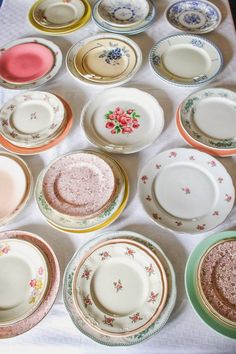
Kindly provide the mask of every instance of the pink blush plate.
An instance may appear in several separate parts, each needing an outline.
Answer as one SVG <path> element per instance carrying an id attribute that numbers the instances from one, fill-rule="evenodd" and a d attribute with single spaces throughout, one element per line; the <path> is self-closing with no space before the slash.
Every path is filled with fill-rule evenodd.
<path id="1" fill-rule="evenodd" d="M 0 76 L 5 80 L 9 82 L 18 83 L 26 83 L 32 81 L 37 80 L 47 74 L 52 68 L 54 64 L 54 57 L 53 53 L 49 48 L 44 45 L 37 43 L 25 43 L 17 45 L 3 51 L 3 52 L 0 58 Z"/>

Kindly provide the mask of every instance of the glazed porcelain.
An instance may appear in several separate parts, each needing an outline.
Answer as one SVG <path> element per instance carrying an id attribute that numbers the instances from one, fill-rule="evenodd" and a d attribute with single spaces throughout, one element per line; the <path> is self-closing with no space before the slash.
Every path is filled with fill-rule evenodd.
<path id="1" fill-rule="evenodd" d="M 152 144 L 162 132 L 164 125 L 164 114 L 162 108 L 154 97 L 143 91 L 133 88 L 119 88 L 121 87 L 107 90 L 100 93 L 90 100 L 85 106 L 81 114 L 81 123 L 87 138 L 93 144 L 105 150 L 115 153 L 133 153 L 139 151 Z"/>
<path id="2" fill-rule="evenodd" d="M 162 227 L 181 233 L 197 233 L 210 230 L 221 224 L 230 212 L 234 204 L 235 194 L 233 183 L 231 178 L 221 163 L 209 155 L 194 149 L 177 148 L 172 150 L 164 151 L 153 158 L 141 171 L 138 183 L 139 194 L 142 205 L 152 220 Z"/>
<path id="3" fill-rule="evenodd" d="M 14 144 L 20 146 L 31 146 L 44 145 L 46 140 L 51 140 L 60 128 L 64 120 L 65 110 L 63 104 L 60 99 L 50 93 L 37 91 L 32 91 L 25 94 L 17 95 L 7 102 L 0 110 L 0 133 L 8 140 Z"/>
<path id="4" fill-rule="evenodd" d="M 212 31 L 217 28 L 221 21 L 221 13 L 219 9 L 211 2 L 203 0 L 191 1 L 182 1 L 182 0 L 174 3 L 169 6 L 166 12 L 166 18 L 169 23 L 174 27 L 180 30 L 187 32 L 198 34 L 203 34 Z"/>
<path id="5" fill-rule="evenodd" d="M 80 80 L 81 82 L 94 85 L 115 86 L 120 85 L 130 80 L 140 68 L 142 61 L 142 54 L 140 49 L 136 43 L 124 36 L 107 34 L 98 34 L 77 43 L 70 49 L 67 55 L 66 61 L 68 72 L 75 78 Z"/>
<path id="6" fill-rule="evenodd" d="M 75 255 L 67 267 L 64 277 L 63 294 L 66 307 L 76 327 L 83 333 L 94 340 L 102 344 L 109 346 L 129 346 L 143 341 L 160 331 L 167 321 L 174 307 L 176 296 L 176 289 L 174 269 L 166 256 L 157 244 L 142 235 L 129 231 L 115 231 L 111 232 L 108 232 L 92 240 L 83 246 Z M 106 336 L 97 331 L 83 320 L 76 308 L 73 297 L 72 285 L 75 280 L 75 270 L 82 258 L 101 242 L 113 241 L 117 238 L 138 242 L 141 246 L 143 245 L 149 249 L 152 253 L 158 257 L 164 267 L 167 276 L 168 284 L 168 295 L 166 304 L 159 317 L 148 328 L 136 335 L 124 336 L 112 336 L 108 335 Z"/>
<path id="7" fill-rule="evenodd" d="M 7 338 L 16 336 L 29 330 L 39 323 L 47 314 L 51 308 L 55 300 L 59 288 L 60 278 L 60 271 L 57 259 L 53 251 L 45 241 L 36 235 L 25 231 L 13 230 L 15 231 L 8 231 L 0 233 L 0 244 L 4 239 L 4 242 L 23 242 L 33 249 L 36 248 L 38 253 L 43 257 L 47 265 L 48 285 L 45 290 L 42 298 L 35 307 L 33 312 L 28 314 L 26 318 L 20 320 L 15 323 L 0 325 L 0 338 Z M 33 278 L 35 276 L 37 277 L 30 279 L 32 288 L 32 295 L 35 290 L 37 293 L 40 283 L 38 277 L 44 274 L 32 274 Z M 23 258 L 17 254 L 16 261 L 23 263 Z M 20 287 L 18 281 L 13 281 L 13 287 Z M 26 263 L 34 262 L 35 257 L 30 260 L 27 255 Z M 0 261 L 8 255 L 5 253 L 0 256 Z M 11 282 L 15 276 L 16 273 L 11 275 Z M 11 267 L 13 263 L 9 262 Z M 10 254 L 8 258 L 10 259 Z M 5 250 L 6 253 L 7 248 Z M 6 278 L 5 274 L 4 278 Z"/>
<path id="8" fill-rule="evenodd" d="M 56 75 L 60 68 L 62 63 L 62 54 L 60 48 L 52 42 L 38 37 L 29 37 L 27 38 L 18 39 L 7 44 L 0 49 L 1 53 L 0 59 L 0 63 L 2 62 L 0 74 L 0 86 L 5 88 L 18 90 L 19 89 L 30 89 L 35 88 L 44 84 Z M 25 67 L 25 63 L 28 63 L 26 71 Z"/>
<path id="9" fill-rule="evenodd" d="M 174 85 L 183 86 L 197 86 L 205 84 L 214 79 L 220 72 L 223 66 L 223 58 L 219 49 L 211 42 L 204 38 L 187 34 L 175 35 L 164 38 L 154 45 L 150 52 L 150 61 L 151 67 L 156 75 L 163 80 Z"/>
<path id="10" fill-rule="evenodd" d="M 202 257 L 206 254 L 207 250 L 213 247 L 218 243 L 224 241 L 235 240 L 236 235 L 236 231 L 228 231 L 216 234 L 215 234 L 202 240 L 193 251 L 188 260 L 186 265 L 185 272 L 185 286 L 188 298 L 190 303 L 195 311 L 202 321 L 206 323 L 210 327 L 219 333 L 225 336 L 230 338 L 235 339 L 236 335 L 236 327 L 228 324 L 215 316 L 206 306 L 202 300 L 198 285 L 198 271 L 199 263 Z M 231 268 L 231 277 L 234 274 Z"/>

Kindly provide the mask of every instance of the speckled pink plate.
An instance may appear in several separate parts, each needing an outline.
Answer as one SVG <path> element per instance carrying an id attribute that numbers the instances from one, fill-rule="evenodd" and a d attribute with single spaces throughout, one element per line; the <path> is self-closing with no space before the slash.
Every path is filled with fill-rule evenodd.
<path id="1" fill-rule="evenodd" d="M 204 302 L 211 312 L 232 325 L 236 326 L 236 239 L 231 239 L 227 240 L 223 240 L 211 247 L 203 257 L 199 265 L 198 274 L 200 292 Z"/>
<path id="2" fill-rule="evenodd" d="M 63 156 L 53 162 L 49 167 L 44 177 L 43 184 L 43 192 L 46 200 L 51 207 L 63 214 L 80 218 L 89 218 L 99 214 L 108 206 L 114 194 L 116 185 L 115 178 L 111 167 L 99 156 L 87 151 L 83 151 L 71 153 Z"/>

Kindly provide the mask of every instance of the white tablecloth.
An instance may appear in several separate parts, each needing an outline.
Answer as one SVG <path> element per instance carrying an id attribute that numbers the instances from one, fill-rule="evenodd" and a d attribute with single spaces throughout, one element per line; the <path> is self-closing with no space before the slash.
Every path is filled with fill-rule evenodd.
<path id="1" fill-rule="evenodd" d="M 127 156 L 117 155 L 115 156 L 127 170 L 131 187 L 131 195 L 126 209 L 116 222 L 110 226 L 109 230 L 127 229 L 142 233 L 154 240 L 160 245 L 173 263 L 177 275 L 178 297 L 176 306 L 167 325 L 158 334 L 147 341 L 136 346 L 125 348 L 107 348 L 94 342 L 79 332 L 73 324 L 63 304 L 60 290 L 56 303 L 45 319 L 30 331 L 18 337 L 0 341 L 0 354 L 16 353 L 33 354 L 44 353 L 89 354 L 113 352 L 117 354 L 124 351 L 130 354 L 158 353 L 197 354 L 203 353 L 214 354 L 220 353 L 231 354 L 236 353 L 236 341 L 224 337 L 207 327 L 196 315 L 187 300 L 183 282 L 185 263 L 190 252 L 207 234 L 195 235 L 176 236 L 169 232 L 164 231 L 151 221 L 141 207 L 136 191 L 137 177 L 142 166 L 152 157 L 161 151 L 169 148 L 186 146 L 175 126 L 175 112 L 178 105 L 193 89 L 173 87 L 160 81 L 151 71 L 148 62 L 148 53 L 153 44 L 165 36 L 178 33 L 166 21 L 164 15 L 165 8 L 173 1 L 167 0 L 158 0 L 158 17 L 154 25 L 145 32 L 131 37 L 142 47 L 143 57 L 143 64 L 141 70 L 126 86 L 140 88 L 155 96 L 163 107 L 165 114 L 165 128 L 160 138 L 151 146 L 142 152 Z M 99 90 L 82 84 L 69 77 L 64 64 L 58 75 L 47 84 L 39 89 L 62 95 L 69 103 L 73 109 L 75 120 L 73 128 L 69 135 L 61 144 L 47 152 L 36 156 L 23 157 L 32 170 L 35 180 L 40 170 L 57 156 L 76 149 L 91 148 L 80 128 L 80 112 L 86 101 Z M 59 260 L 62 275 L 67 264 L 74 253 L 81 245 L 101 232 L 79 235 L 63 234 L 50 227 L 43 219 L 33 198 L 18 218 L 8 225 L 1 227 L 0 231 L 14 229 L 20 229 L 36 233 L 43 237 L 53 248 Z M 218 29 L 206 36 L 220 47 L 223 53 L 225 62 L 224 70 L 210 86 L 236 89 L 236 38 L 229 6 L 227 0 L 213 0 L 220 9 L 223 16 L 222 22 Z M 5 0 L 0 11 L 0 35 L 1 47 L 7 42 L 20 37 L 36 35 L 44 37 L 32 28 L 27 20 L 27 12 L 34 0 Z M 91 21 L 84 28 L 72 34 L 62 37 L 48 37 L 60 46 L 65 55 L 69 47 L 79 40 L 92 35 L 99 31 L 95 24 Z M 236 186 L 236 169 L 235 158 L 225 158 L 220 160 L 229 171 Z M 236 223 L 236 211 L 235 209 L 225 223 L 215 231 L 233 229 Z M 1 105 L 18 92 L 10 90 L 1 89 Z"/>

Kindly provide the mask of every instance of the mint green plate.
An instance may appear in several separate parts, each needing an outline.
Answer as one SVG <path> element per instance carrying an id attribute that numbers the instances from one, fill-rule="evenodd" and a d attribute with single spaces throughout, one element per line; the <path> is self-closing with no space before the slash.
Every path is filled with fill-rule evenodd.
<path id="1" fill-rule="evenodd" d="M 210 327 L 219 333 L 229 338 L 236 339 L 236 327 L 234 328 L 222 322 L 209 313 L 202 301 L 198 292 L 196 279 L 197 277 L 197 269 L 201 258 L 208 249 L 217 242 L 225 239 L 236 238 L 236 231 L 227 231 L 221 233 L 215 234 L 209 237 L 208 237 L 198 244 L 189 257 L 186 265 L 185 272 L 185 287 L 187 294 L 189 300 L 193 308 L 202 321 L 206 323 Z"/>

